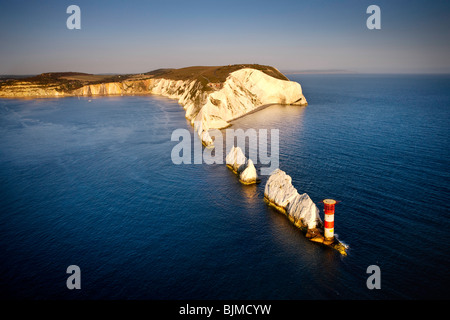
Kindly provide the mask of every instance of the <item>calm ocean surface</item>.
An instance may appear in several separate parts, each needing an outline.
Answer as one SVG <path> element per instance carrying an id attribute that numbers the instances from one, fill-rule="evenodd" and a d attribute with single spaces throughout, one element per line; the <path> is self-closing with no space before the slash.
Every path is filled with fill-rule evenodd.
<path id="1" fill-rule="evenodd" d="M 294 185 L 300 193 L 307 192 L 316 203 L 326 198 L 342 200 L 336 207 L 335 231 L 350 248 L 348 257 L 341 257 L 338 252 L 310 241 L 281 214 L 266 205 L 262 197 L 267 176 L 263 176 L 260 185 L 244 186 L 225 165 L 174 165 L 171 160 L 171 150 L 178 143 L 171 141 L 172 131 L 178 128 L 192 129 L 185 119 L 182 107 L 172 100 L 150 96 L 21 100 L 0 100 L 0 297 L 26 299 L 450 299 L 450 104 L 450 76 L 410 75 L 290 75 L 291 80 L 301 82 L 309 107 L 273 106 L 234 121 L 232 128 L 280 129 L 280 168 L 292 177 Z M 67 290 L 68 265 L 78 265 L 81 269 L 81 290 Z M 369 265 L 378 265 L 381 271 L 381 290 L 369 290 L 366 285 Z"/>

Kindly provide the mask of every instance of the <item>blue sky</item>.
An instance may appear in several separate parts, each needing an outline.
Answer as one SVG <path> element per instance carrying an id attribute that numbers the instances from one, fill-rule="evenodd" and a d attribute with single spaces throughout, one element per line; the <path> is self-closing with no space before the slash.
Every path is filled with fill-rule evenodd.
<path id="1" fill-rule="evenodd" d="M 255 63 L 272 65 L 281 70 L 315 70 L 338 69 L 360 72 L 401 73 L 450 73 L 450 1 L 404 1 L 366 0 L 251 1 L 123 1 L 119 0 L 99 1 L 94 0 L 48 1 L 6 1 L 0 0 L 0 74 L 32 74 L 57 71 L 74 71 L 94 73 L 138 73 L 164 67 L 181 67 L 195 65 L 219 65 L 239 63 Z M 369 30 L 366 26 L 367 15 L 366 10 L 371 3 L 381 7 L 381 30 Z M 81 30 L 69 30 L 66 26 L 67 15 L 66 8 L 72 4 L 78 5 L 81 10 Z"/>

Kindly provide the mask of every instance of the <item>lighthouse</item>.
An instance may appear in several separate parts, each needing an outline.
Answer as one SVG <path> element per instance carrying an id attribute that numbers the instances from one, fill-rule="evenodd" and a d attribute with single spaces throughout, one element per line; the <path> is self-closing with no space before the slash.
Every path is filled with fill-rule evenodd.
<path id="1" fill-rule="evenodd" d="M 322 201 L 324 205 L 324 236 L 326 240 L 332 240 L 334 237 L 334 221 L 335 205 L 338 201 L 331 199 L 326 199 Z"/>

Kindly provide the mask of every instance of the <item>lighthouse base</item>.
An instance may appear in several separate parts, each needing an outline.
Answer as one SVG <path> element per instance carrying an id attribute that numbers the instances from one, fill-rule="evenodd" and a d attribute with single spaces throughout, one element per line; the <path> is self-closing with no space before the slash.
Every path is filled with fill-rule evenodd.
<path id="1" fill-rule="evenodd" d="M 347 254 L 347 246 L 341 242 L 335 237 L 334 236 L 330 238 L 328 237 L 324 237 L 323 232 L 323 230 L 318 228 L 314 228 L 312 229 L 308 229 L 306 233 L 306 237 L 311 241 L 314 242 L 321 243 L 334 249 L 341 253 L 342 255 L 346 256 Z"/>

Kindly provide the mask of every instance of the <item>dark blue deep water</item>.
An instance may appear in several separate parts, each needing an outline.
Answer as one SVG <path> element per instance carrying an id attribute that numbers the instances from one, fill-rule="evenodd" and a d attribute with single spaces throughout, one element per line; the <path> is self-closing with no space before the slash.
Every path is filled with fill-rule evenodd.
<path id="1" fill-rule="evenodd" d="M 325 198 L 334 198 L 343 201 L 336 206 L 335 231 L 350 248 L 347 258 L 332 249 L 311 242 L 282 215 L 266 205 L 262 195 L 268 177 L 263 175 L 260 185 L 243 186 L 225 165 L 213 164 L 174 165 L 171 160 L 171 150 L 177 143 L 170 140 L 173 129 L 182 128 L 192 131 L 184 116 L 184 110 L 175 101 L 151 96 L 22 100 L 0 100 L 0 294 L 1 298 L 36 299 L 450 299 L 450 293 L 450 113 L 450 77 L 421 75 L 290 75 L 291 79 L 301 82 L 309 107 L 273 106 L 234 121 L 232 128 L 280 129 L 280 168 L 292 177 L 294 185 L 300 193 L 307 192 L 316 203 Z M 68 265 L 78 265 L 81 270 L 81 290 L 67 290 Z M 378 265 L 381 271 L 381 289 L 369 290 L 366 285 L 369 265 Z"/>

